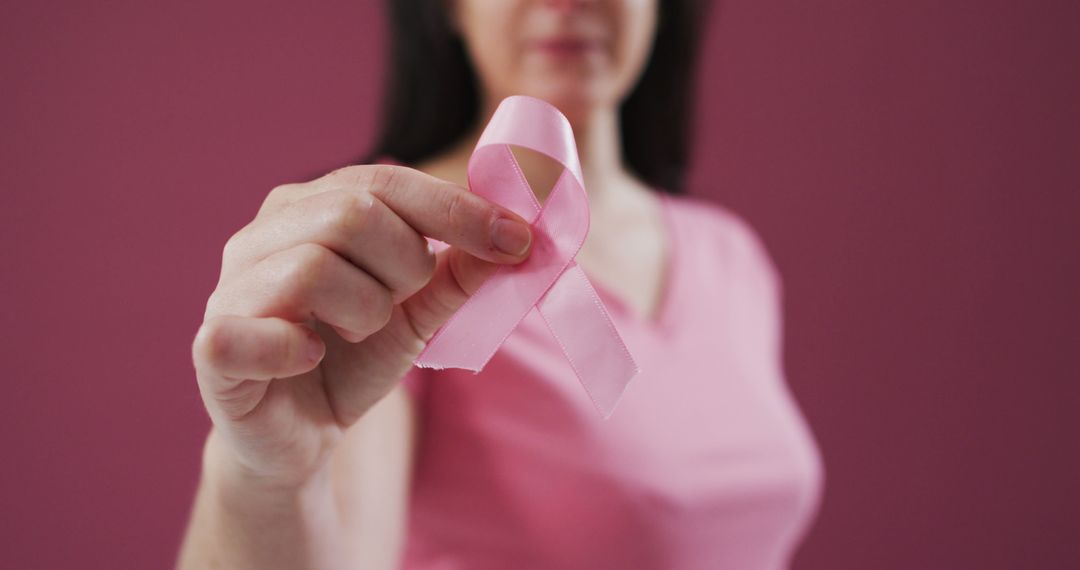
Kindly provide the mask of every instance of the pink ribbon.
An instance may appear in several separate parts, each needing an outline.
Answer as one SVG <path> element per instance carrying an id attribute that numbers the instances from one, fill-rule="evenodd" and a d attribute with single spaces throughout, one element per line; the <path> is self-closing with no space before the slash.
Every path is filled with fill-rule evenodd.
<path id="1" fill-rule="evenodd" d="M 533 243 L 529 258 L 517 265 L 502 265 L 433 336 L 414 364 L 427 368 L 461 368 L 479 372 L 526 315 L 537 309 L 595 406 L 606 420 L 614 410 L 629 381 L 639 370 L 590 282 L 574 259 L 587 236 L 590 220 L 588 202 L 571 125 L 558 109 L 542 100 L 525 96 L 511 96 L 502 101 L 482 134 L 467 166 L 470 190 L 513 211 L 532 223 Z M 515 145 L 542 153 L 565 167 L 541 208 L 508 145 Z"/>

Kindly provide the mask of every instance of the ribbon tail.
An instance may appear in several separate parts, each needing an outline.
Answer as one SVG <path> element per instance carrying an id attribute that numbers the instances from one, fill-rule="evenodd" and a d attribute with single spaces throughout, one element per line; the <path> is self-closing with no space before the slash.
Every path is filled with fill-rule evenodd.
<path id="1" fill-rule="evenodd" d="M 596 407 L 606 420 L 612 414 L 630 381 L 640 370 L 617 331 L 595 290 L 578 264 L 573 262 L 548 291 L 536 307 L 563 351 L 575 373 Z"/>
<path id="2" fill-rule="evenodd" d="M 547 292 L 572 263 L 572 257 L 587 232 L 587 208 L 583 207 L 584 192 L 565 170 L 548 197 L 548 204 L 534 222 L 533 243 L 529 256 L 519 264 L 500 266 L 437 332 L 414 362 L 417 366 L 432 368 L 462 368 L 478 372 L 493 356 L 504 341 Z M 482 155 L 501 159 L 512 155 Z"/>
<path id="3" fill-rule="evenodd" d="M 537 298 L 543 294 L 543 284 L 536 281 L 523 281 L 504 266 L 495 272 L 481 287 L 435 334 L 413 363 L 420 367 L 437 369 L 458 368 L 479 372 L 494 355 L 500 346 L 533 307 Z"/>

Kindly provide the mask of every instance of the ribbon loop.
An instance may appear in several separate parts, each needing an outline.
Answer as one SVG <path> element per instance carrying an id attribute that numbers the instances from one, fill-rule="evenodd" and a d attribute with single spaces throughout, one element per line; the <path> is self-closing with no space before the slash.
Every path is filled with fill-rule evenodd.
<path id="1" fill-rule="evenodd" d="M 592 286 L 574 260 L 589 230 L 589 207 L 571 125 L 558 109 L 540 99 L 524 96 L 511 96 L 502 101 L 487 125 L 469 161 L 468 174 L 470 190 L 515 212 L 532 223 L 533 243 L 529 258 L 516 265 L 502 265 L 433 336 L 414 364 L 429 368 L 462 368 L 479 372 L 530 310 L 537 309 L 589 396 L 605 419 L 610 416 L 629 381 L 639 370 Z M 518 146 L 547 155 L 565 168 L 541 207 L 508 146 Z"/>

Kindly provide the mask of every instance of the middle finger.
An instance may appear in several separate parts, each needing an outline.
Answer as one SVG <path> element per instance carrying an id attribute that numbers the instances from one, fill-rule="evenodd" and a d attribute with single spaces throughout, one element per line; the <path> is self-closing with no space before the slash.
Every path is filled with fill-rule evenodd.
<path id="1" fill-rule="evenodd" d="M 232 250 L 245 259 L 237 262 L 249 266 L 273 253 L 307 242 L 316 243 L 332 250 L 377 279 L 391 291 L 394 302 L 399 303 L 423 287 L 430 279 L 435 267 L 435 257 L 426 239 L 377 198 L 362 190 L 339 189 L 316 193 L 291 203 L 280 210 L 258 218 L 238 233 L 233 239 Z"/>

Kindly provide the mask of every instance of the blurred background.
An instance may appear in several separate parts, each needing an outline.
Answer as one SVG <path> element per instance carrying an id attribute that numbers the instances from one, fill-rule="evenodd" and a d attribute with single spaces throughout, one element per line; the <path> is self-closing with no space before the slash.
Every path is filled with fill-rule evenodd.
<path id="1" fill-rule="evenodd" d="M 1074 1 L 910 0 L 903 2 L 722 0 L 713 11 L 702 61 L 692 192 L 730 206 L 759 230 L 784 276 L 788 381 L 824 452 L 827 481 L 821 513 L 796 558 L 795 569 L 1080 568 L 1080 160 L 1080 7 Z M 0 413 L 0 566 L 7 568 L 166 568 L 172 565 L 196 487 L 202 441 L 209 426 L 197 390 L 189 352 L 229 236 L 249 221 L 272 186 L 314 178 L 365 154 L 375 131 L 381 82 L 384 32 L 379 1 L 57 1 L 6 3 L 0 21 L 0 358 L 4 373 Z"/>

